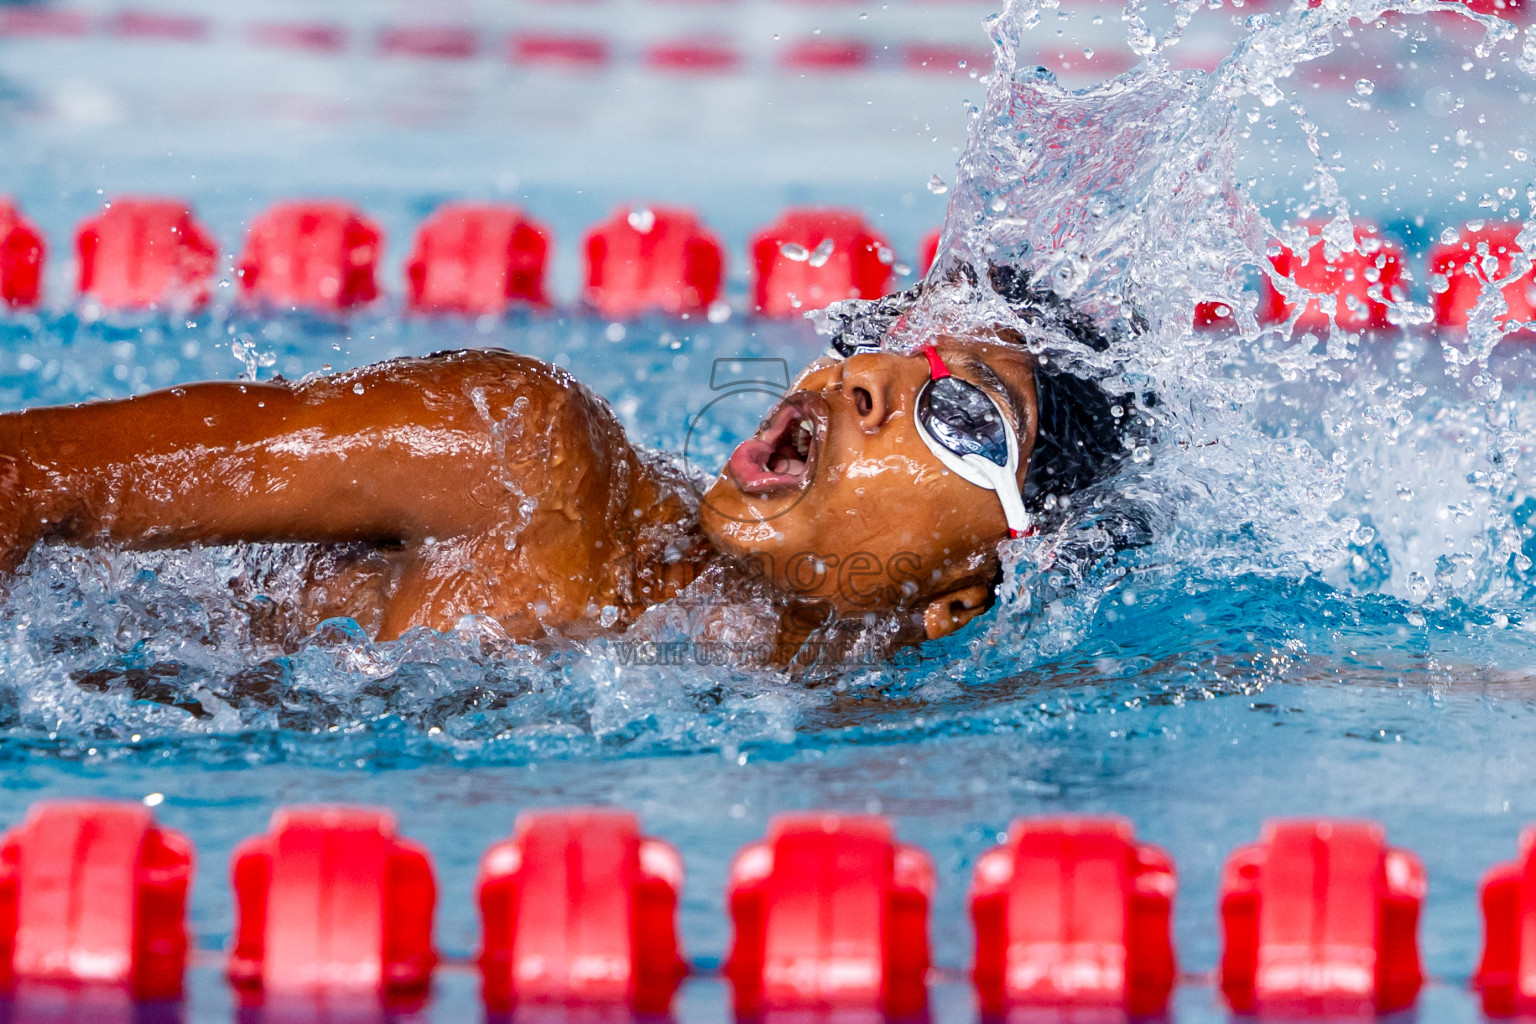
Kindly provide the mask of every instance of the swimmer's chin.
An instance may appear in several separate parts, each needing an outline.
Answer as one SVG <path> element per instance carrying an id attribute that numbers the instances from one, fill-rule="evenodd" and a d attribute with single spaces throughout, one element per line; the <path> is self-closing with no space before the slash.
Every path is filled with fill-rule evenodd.
<path id="1" fill-rule="evenodd" d="M 723 471 L 705 494 L 701 503 L 699 521 L 702 531 L 716 549 L 739 556 L 752 554 L 778 538 L 780 532 L 774 522 L 775 512 L 782 510 L 782 505 L 775 509 L 763 508 L 752 496 L 745 494 L 731 478 L 728 472 Z"/>

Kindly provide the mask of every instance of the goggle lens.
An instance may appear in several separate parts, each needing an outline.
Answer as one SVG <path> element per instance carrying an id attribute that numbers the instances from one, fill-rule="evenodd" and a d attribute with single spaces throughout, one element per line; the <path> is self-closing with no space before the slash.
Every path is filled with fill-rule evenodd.
<path id="1" fill-rule="evenodd" d="M 1007 427 L 996 404 L 985 392 L 966 381 L 948 376 L 931 380 L 918 395 L 917 413 L 927 430 L 948 450 L 958 456 L 976 455 L 1004 468 L 1008 462 Z"/>

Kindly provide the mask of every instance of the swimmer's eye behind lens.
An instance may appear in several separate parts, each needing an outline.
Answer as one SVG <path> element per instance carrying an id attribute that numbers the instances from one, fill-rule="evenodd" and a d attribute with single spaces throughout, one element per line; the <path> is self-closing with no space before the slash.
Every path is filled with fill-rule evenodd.
<path id="1" fill-rule="evenodd" d="M 918 392 L 914 417 L 919 436 L 944 466 L 968 482 L 997 494 L 1012 537 L 1028 536 L 1033 529 L 1015 477 L 1019 456 L 1019 439 L 995 400 L 982 389 L 968 381 L 956 379 L 932 344 L 920 349 L 930 366 L 930 378 Z"/>
<path id="2" fill-rule="evenodd" d="M 1006 467 L 1009 461 L 1008 429 L 994 401 L 979 388 L 968 382 L 950 376 L 929 381 L 918 396 L 917 413 L 924 426 L 943 447 L 958 456 L 978 456 L 1000 467 Z"/>

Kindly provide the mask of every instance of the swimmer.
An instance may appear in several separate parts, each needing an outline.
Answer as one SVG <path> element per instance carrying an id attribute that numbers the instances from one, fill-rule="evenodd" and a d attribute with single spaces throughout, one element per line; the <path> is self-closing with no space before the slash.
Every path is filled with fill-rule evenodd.
<path id="1" fill-rule="evenodd" d="M 797 643 L 834 618 L 894 617 L 896 644 L 943 638 L 988 609 L 1000 577 L 999 542 L 1033 531 L 1050 497 L 1083 488 L 1120 460 L 1122 411 L 1096 384 L 1043 369 L 1027 349 L 1005 334 L 933 337 L 911 353 L 876 347 L 844 334 L 835 339 L 837 355 L 811 363 L 702 496 L 667 460 L 632 446 L 607 403 L 557 367 L 502 350 L 463 351 L 403 359 L 299 381 L 196 383 L 131 398 L 0 414 L 0 572 L 13 573 L 36 544 L 111 545 L 140 550 L 228 544 L 303 543 L 319 547 L 306 572 L 303 615 L 311 628 L 326 617 L 352 617 L 382 640 L 422 626 L 448 631 L 467 614 L 492 618 L 514 639 L 591 636 L 625 630 L 648 608 L 677 596 L 705 569 L 770 587 L 783 611 L 780 648 Z"/>

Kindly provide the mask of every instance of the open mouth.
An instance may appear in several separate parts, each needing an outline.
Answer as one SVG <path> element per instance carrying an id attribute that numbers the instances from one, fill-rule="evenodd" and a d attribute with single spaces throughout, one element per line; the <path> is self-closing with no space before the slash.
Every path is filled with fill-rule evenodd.
<path id="1" fill-rule="evenodd" d="M 764 496 L 780 494 L 802 489 L 808 486 L 813 476 L 818 448 L 824 433 L 824 416 L 817 415 L 817 397 L 807 393 L 797 393 L 787 397 L 769 413 L 755 435 L 743 441 L 734 451 L 727 464 L 727 471 L 740 490 L 749 494 Z"/>

